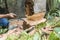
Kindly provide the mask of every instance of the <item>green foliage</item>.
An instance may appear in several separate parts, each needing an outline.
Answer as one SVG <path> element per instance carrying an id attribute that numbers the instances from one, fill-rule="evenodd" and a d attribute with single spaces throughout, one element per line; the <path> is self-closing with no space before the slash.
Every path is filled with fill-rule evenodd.
<path id="1" fill-rule="evenodd" d="M 36 27 L 36 29 L 40 29 L 46 26 L 46 22 L 42 22 L 42 23 L 36 25 L 35 29 Z"/>
<path id="2" fill-rule="evenodd" d="M 15 35 L 12 35 L 8 36 L 6 40 L 42 40 L 39 38 L 41 38 L 39 33 L 37 32 L 33 35 L 32 36 L 23 31 L 19 36 L 19 37 Z"/>
<path id="3" fill-rule="evenodd" d="M 60 32 L 60 27 L 55 27 L 54 30 L 56 33 Z"/>
<path id="4" fill-rule="evenodd" d="M 60 40 L 55 33 L 56 32 L 52 32 L 49 37 L 49 40 Z"/>
<path id="5" fill-rule="evenodd" d="M 50 11 L 46 14 L 46 18 L 49 19 L 53 19 L 55 17 L 60 17 L 60 9 L 58 8 L 54 8 L 50 9 Z"/>
<path id="6" fill-rule="evenodd" d="M 30 38 L 32 40 L 30 36 L 25 32 L 23 32 L 20 34 L 20 38 L 17 40 L 28 40 Z"/>
<path id="7" fill-rule="evenodd" d="M 23 32 L 18 40 L 40 40 L 40 38 L 41 38 L 39 33 L 37 32 L 33 35 L 31 36 L 29 35 L 25 32 Z"/>
<path id="8" fill-rule="evenodd" d="M 47 0 L 49 10 L 47 14 L 46 13 L 46 18 L 49 19 L 50 19 L 57 16 L 58 17 L 60 17 L 60 9 L 59 4 L 60 6 L 60 0 Z"/>
<path id="9" fill-rule="evenodd" d="M 7 28 L 3 29 L 1 27 L 0 32 L 0 34 L 6 33 L 8 30 Z"/>
<path id="10" fill-rule="evenodd" d="M 60 0 L 57 1 L 60 3 Z"/>
<path id="11" fill-rule="evenodd" d="M 59 27 L 60 25 L 60 17 L 58 18 L 53 18 L 49 20 L 49 18 L 46 22 L 47 27 L 48 26 Z"/>
<path id="12" fill-rule="evenodd" d="M 53 32 L 50 34 L 49 39 L 50 40 L 60 40 L 60 27 L 55 27 Z"/>
<path id="13" fill-rule="evenodd" d="M 37 32 L 36 32 L 33 37 L 33 40 L 41 40 L 41 35 Z"/>
<path id="14" fill-rule="evenodd" d="M 6 40 L 18 40 L 19 37 L 15 35 L 12 35 L 8 36 Z"/>
<path id="15" fill-rule="evenodd" d="M 55 27 L 54 30 L 58 38 L 60 38 L 60 27 Z"/>

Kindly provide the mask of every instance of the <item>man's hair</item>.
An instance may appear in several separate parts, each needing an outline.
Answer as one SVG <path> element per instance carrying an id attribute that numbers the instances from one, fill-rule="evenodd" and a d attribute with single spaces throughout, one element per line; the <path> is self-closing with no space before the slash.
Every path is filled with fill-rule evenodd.
<path id="1" fill-rule="evenodd" d="M 5 14 L 9 13 L 7 9 L 5 8 L 0 7 L 0 14 Z"/>

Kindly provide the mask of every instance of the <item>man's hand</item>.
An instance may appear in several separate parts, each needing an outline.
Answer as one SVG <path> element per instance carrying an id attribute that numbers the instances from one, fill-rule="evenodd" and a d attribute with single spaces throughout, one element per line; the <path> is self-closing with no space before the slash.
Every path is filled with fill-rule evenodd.
<path id="1" fill-rule="evenodd" d="M 16 18 L 16 14 L 12 13 L 8 13 L 10 14 L 6 14 L 8 18 Z"/>

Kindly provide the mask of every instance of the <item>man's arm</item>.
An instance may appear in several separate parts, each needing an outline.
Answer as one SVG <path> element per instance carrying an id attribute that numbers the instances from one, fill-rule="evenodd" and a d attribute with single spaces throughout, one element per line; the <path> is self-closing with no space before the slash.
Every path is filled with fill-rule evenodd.
<path id="1" fill-rule="evenodd" d="M 0 14 L 0 18 L 7 18 L 9 16 L 6 14 Z"/>
<path id="2" fill-rule="evenodd" d="M 16 18 L 16 15 L 12 13 L 8 14 L 0 14 L 0 18 Z"/>

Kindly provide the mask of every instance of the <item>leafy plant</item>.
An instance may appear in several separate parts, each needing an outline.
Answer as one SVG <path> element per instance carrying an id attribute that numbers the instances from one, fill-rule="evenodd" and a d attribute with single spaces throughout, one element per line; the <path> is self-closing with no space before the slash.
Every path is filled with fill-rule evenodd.
<path id="1" fill-rule="evenodd" d="M 57 36 L 55 32 L 52 32 L 50 35 L 48 40 L 60 40 Z"/>
<path id="2" fill-rule="evenodd" d="M 15 35 L 12 35 L 8 36 L 6 40 L 18 40 L 19 37 Z"/>
<path id="3" fill-rule="evenodd" d="M 42 23 L 37 24 L 35 28 L 39 30 L 40 29 L 46 26 L 46 22 L 42 22 Z"/>
<path id="4" fill-rule="evenodd" d="M 19 36 L 18 38 L 16 35 L 12 35 L 8 36 L 6 40 L 40 40 L 40 38 L 41 38 L 39 33 L 37 32 L 33 35 L 32 36 L 26 33 L 27 32 L 22 32 Z"/>
<path id="5" fill-rule="evenodd" d="M 53 19 L 55 17 L 60 17 L 60 9 L 58 8 L 54 8 L 50 9 L 50 11 L 46 14 L 46 18 L 49 19 Z"/>
<path id="6" fill-rule="evenodd" d="M 50 34 L 49 39 L 50 40 L 60 40 L 60 27 L 55 27 L 53 32 Z"/>
<path id="7" fill-rule="evenodd" d="M 49 21 L 49 18 L 46 22 L 46 26 L 55 26 L 53 27 L 57 26 L 60 26 L 60 19 L 58 17 L 57 19 L 55 18 L 51 19 Z"/>
<path id="8" fill-rule="evenodd" d="M 0 32 L 0 34 L 6 33 L 8 30 L 7 28 L 3 29 L 1 27 Z"/>

